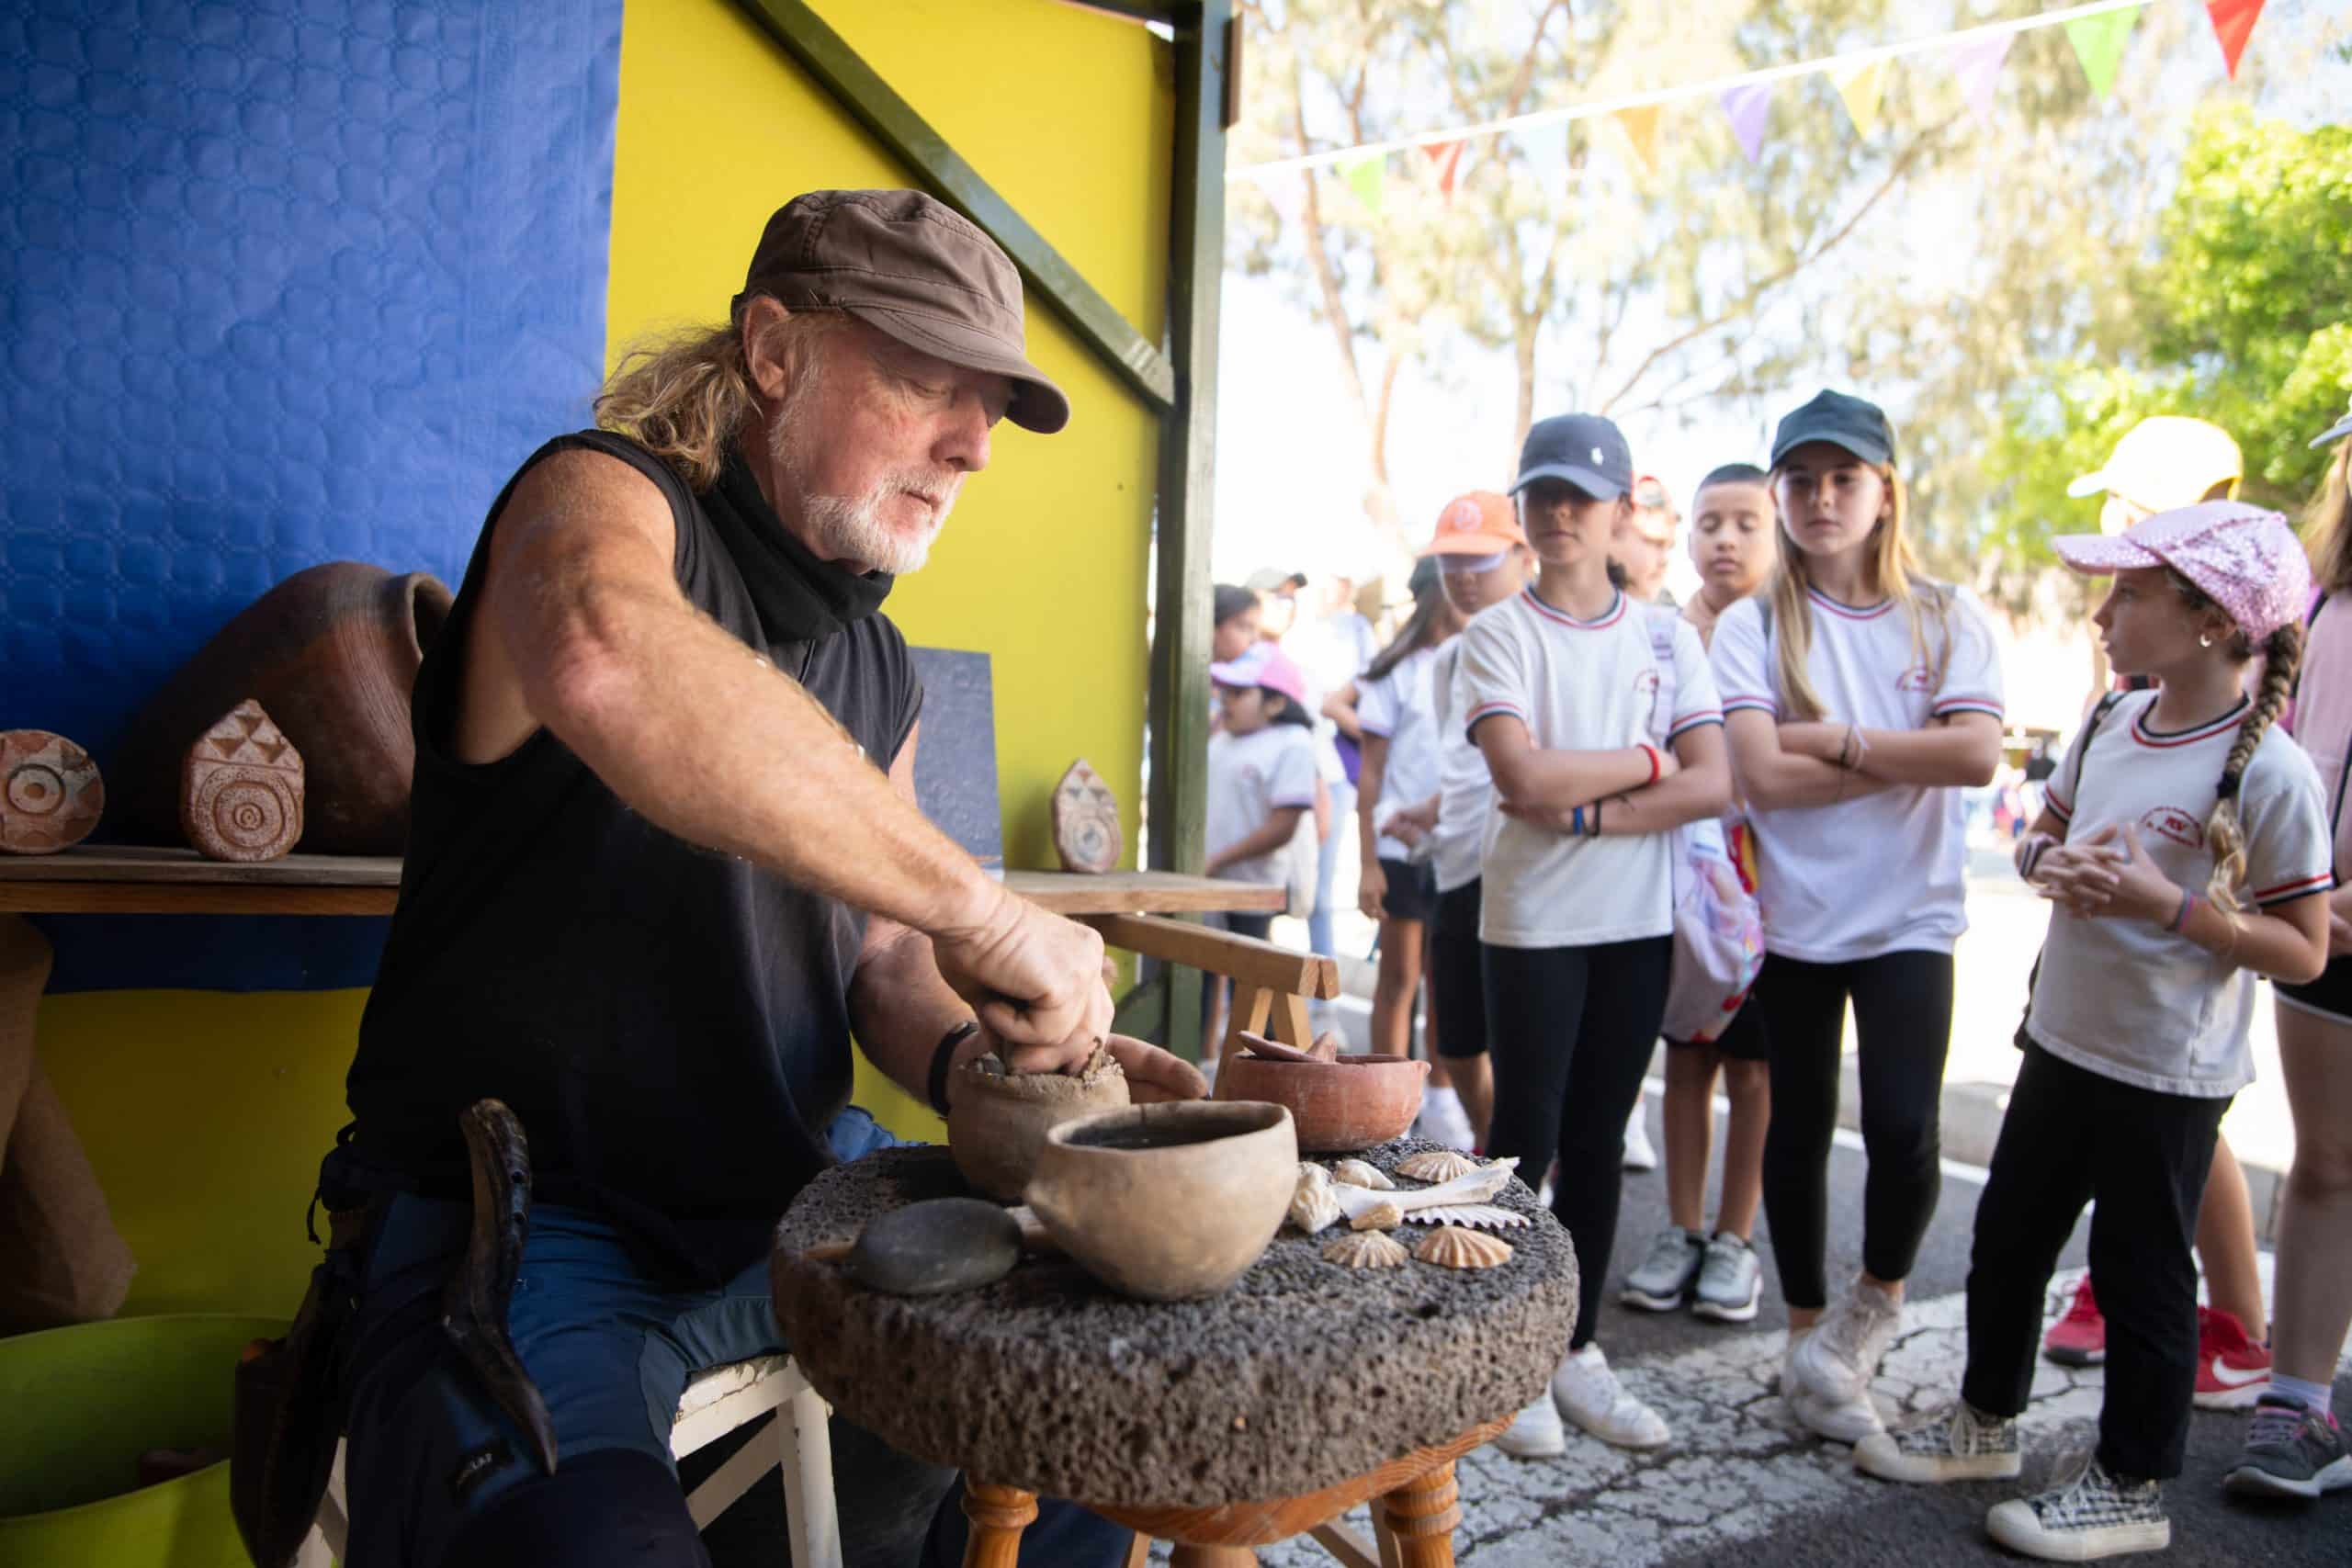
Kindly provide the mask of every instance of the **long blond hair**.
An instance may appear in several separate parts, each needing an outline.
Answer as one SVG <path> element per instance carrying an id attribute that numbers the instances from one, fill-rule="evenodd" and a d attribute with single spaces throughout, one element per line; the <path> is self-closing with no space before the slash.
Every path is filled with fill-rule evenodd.
<path id="1" fill-rule="evenodd" d="M 1930 670 L 1932 682 L 1939 684 L 1951 654 L 1947 605 L 1942 594 L 1929 591 L 1907 536 L 1907 491 L 1899 472 L 1891 462 L 1872 466 L 1886 486 L 1891 502 L 1890 513 L 1877 524 L 1870 564 L 1875 591 L 1899 603 L 1908 619 L 1917 658 Z M 1769 476 L 1778 515 L 1779 556 L 1767 592 L 1777 645 L 1776 681 L 1778 704 L 1784 720 L 1812 721 L 1825 717 L 1826 708 L 1810 680 L 1807 667 L 1813 626 L 1806 558 L 1791 532 L 1787 510 L 1778 504 L 1777 481 L 1781 469 L 1777 464 Z M 1922 601 L 1931 605 L 1944 637 L 1931 657 Z"/>
<path id="2" fill-rule="evenodd" d="M 2352 592 L 2352 484 L 2347 484 L 2347 468 L 2352 467 L 2352 438 L 2347 438 L 2340 446 L 2307 511 L 2303 536 L 2319 586 L 2331 594 Z"/>
<path id="3" fill-rule="evenodd" d="M 2217 786 L 2217 802 L 2206 823 L 2206 840 L 2215 863 L 2206 891 L 2209 899 L 2224 911 L 2235 912 L 2243 908 L 2235 889 L 2246 872 L 2246 854 L 2240 805 L 2244 775 L 2263 738 L 2292 695 L 2304 642 L 2303 626 L 2291 621 L 2274 629 L 2258 648 L 2265 660 L 2261 682 L 2239 727 Z M 2167 567 L 2165 572 L 2192 616 L 2219 609 L 2215 602 L 2177 570 Z M 2257 648 L 2243 631 L 2235 631 L 2227 652 L 2233 662 L 2242 664 L 2254 658 Z"/>
<path id="4" fill-rule="evenodd" d="M 594 402 L 597 426 L 630 436 L 680 475 L 695 491 L 707 491 L 716 484 L 729 447 L 762 405 L 748 367 L 741 309 L 724 327 L 689 329 L 664 341 L 639 342 L 623 355 Z M 820 310 L 781 314 L 766 328 L 763 347 L 780 359 L 796 393 L 812 386 L 819 362 L 814 350 L 819 339 L 845 326 L 849 319 L 837 310 Z"/>

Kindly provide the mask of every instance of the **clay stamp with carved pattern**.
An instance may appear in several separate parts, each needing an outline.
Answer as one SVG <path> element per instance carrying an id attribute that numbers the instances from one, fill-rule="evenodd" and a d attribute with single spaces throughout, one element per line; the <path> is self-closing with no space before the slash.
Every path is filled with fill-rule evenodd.
<path id="1" fill-rule="evenodd" d="M 1125 845 L 1117 802 L 1109 786 L 1083 758 L 1074 761 L 1056 787 L 1051 804 L 1055 847 L 1066 871 L 1101 874 L 1115 868 Z"/>
<path id="2" fill-rule="evenodd" d="M 105 790 L 97 766 L 86 751 L 68 739 L 38 728 L 0 731 L 0 852 L 25 855 L 53 853 L 79 841 L 96 826 L 105 806 Z"/>
<path id="3" fill-rule="evenodd" d="M 235 862 L 257 862 L 278 858 L 292 849 L 302 834 L 305 767 L 300 755 L 257 702 L 247 698 L 213 724 L 189 749 L 182 769 L 181 825 L 189 844 L 209 858 Z"/>

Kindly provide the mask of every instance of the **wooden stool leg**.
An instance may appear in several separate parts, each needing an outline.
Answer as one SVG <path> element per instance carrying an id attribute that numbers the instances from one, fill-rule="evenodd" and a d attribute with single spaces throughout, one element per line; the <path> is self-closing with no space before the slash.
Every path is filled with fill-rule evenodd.
<path id="1" fill-rule="evenodd" d="M 964 1559 L 964 1568 L 1017 1568 L 1020 1540 L 1025 1527 L 1038 1516 L 1035 1493 L 979 1481 L 966 1475 L 963 1508 L 971 1526 Z"/>
<path id="2" fill-rule="evenodd" d="M 1461 1520 L 1454 1463 L 1450 1461 L 1385 1495 L 1378 1505 L 1385 1529 L 1395 1539 L 1401 1568 L 1451 1568 L 1454 1562 L 1453 1536 Z"/>

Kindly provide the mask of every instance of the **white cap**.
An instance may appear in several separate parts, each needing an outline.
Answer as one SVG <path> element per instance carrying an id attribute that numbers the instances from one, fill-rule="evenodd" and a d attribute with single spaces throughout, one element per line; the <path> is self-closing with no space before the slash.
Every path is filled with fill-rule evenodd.
<path id="1" fill-rule="evenodd" d="M 2067 488 L 2067 495 L 2082 499 L 2106 491 L 2149 513 L 2196 504 L 2218 485 L 2229 483 L 2233 491 L 2244 470 L 2239 445 L 2222 428 L 2202 420 L 2176 416 L 2154 416 L 2141 421 L 2119 440 L 2105 464 L 2098 470 L 2076 479 Z"/>

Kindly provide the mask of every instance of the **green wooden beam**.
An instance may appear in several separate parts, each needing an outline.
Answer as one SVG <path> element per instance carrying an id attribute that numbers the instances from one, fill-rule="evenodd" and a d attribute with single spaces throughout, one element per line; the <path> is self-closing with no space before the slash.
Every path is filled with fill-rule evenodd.
<path id="1" fill-rule="evenodd" d="M 1204 862 L 1206 754 L 1211 695 L 1207 673 L 1213 613 L 1209 564 L 1213 520 L 1218 330 L 1224 252 L 1227 82 L 1236 40 L 1232 0 L 1205 0 L 1175 31 L 1177 96 L 1170 221 L 1170 335 L 1178 371 L 1176 406 L 1163 423 L 1156 527 L 1157 598 L 1150 669 L 1149 862 L 1157 869 L 1198 872 Z M 1200 1037 L 1199 987 L 1192 970 L 1170 975 L 1168 1011 L 1170 1047 L 1188 1054 Z"/>
<path id="2" fill-rule="evenodd" d="M 932 192 L 988 232 L 1009 254 L 1025 280 L 1130 386 L 1164 415 L 1176 407 L 1176 377 L 1168 360 L 998 193 L 803 0 L 736 0 L 738 6 L 758 23 L 872 135 L 911 169 Z"/>

